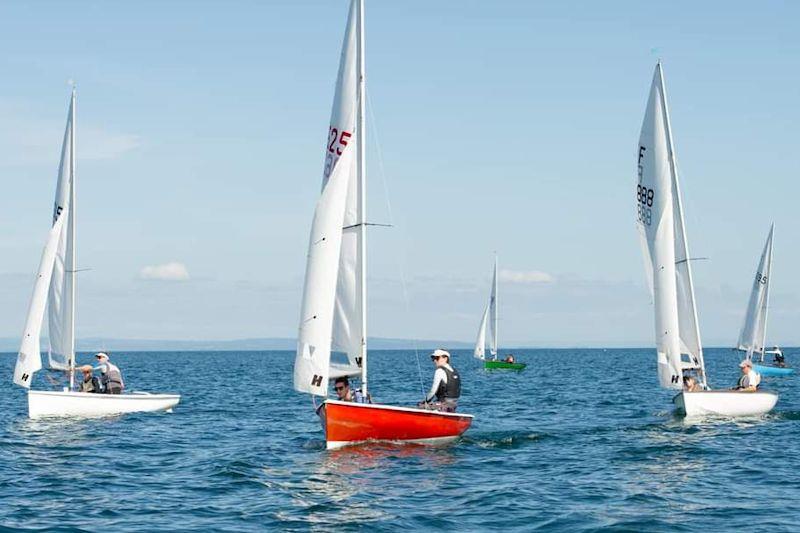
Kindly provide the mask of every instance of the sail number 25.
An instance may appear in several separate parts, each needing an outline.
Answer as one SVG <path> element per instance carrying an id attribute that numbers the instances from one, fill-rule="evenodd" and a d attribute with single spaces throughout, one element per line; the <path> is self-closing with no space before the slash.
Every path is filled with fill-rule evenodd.
<path id="1" fill-rule="evenodd" d="M 653 204 L 654 194 L 654 189 L 650 189 L 644 186 L 637 184 L 637 203 L 638 219 L 644 224 L 651 225 L 652 217 L 651 208 Z"/>
<path id="2" fill-rule="evenodd" d="M 348 144 L 348 140 L 352 136 L 350 132 L 344 131 L 331 126 L 329 130 L 328 138 L 326 146 L 326 154 L 325 175 L 326 179 L 330 174 L 336 162 L 341 155 Z"/>

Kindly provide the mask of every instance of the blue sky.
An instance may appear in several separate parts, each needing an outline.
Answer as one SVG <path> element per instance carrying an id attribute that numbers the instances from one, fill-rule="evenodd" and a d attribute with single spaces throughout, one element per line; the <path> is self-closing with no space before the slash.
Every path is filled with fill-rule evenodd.
<path id="1" fill-rule="evenodd" d="M 366 0 L 368 93 L 375 120 L 369 119 L 369 219 L 396 225 L 370 234 L 370 333 L 375 336 L 472 339 L 487 295 L 493 250 L 500 254 L 501 343 L 548 345 L 652 344 L 652 316 L 634 223 L 635 149 L 655 60 L 664 60 L 692 254 L 711 258 L 695 266 L 702 336 L 708 344 L 730 345 L 736 340 L 754 270 L 771 221 L 776 222 L 774 279 L 769 337 L 780 343 L 800 343 L 800 280 L 790 274 L 800 255 L 794 244 L 800 221 L 796 209 L 798 104 L 799 7 L 791 2 L 507 2 Z M 279 2 L 3 2 L 0 7 L 0 194 L 0 336 L 19 336 L 49 219 L 71 79 L 78 83 L 78 182 L 79 264 L 88 270 L 79 277 L 78 336 L 209 339 L 295 335 L 310 222 L 321 179 L 322 155 L 348 1 L 287 1 Z M 405 277 L 410 301 L 404 304 L 400 278 Z"/>

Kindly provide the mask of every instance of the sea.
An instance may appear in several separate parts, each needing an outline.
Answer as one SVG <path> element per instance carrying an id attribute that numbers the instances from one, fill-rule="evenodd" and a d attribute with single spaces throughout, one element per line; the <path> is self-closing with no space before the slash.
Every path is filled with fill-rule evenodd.
<path id="1" fill-rule="evenodd" d="M 292 390 L 293 352 L 167 352 L 113 353 L 111 358 L 122 370 L 129 390 L 181 393 L 181 403 L 172 413 L 138 414 L 94 419 L 28 420 L 24 391 L 10 383 L 16 354 L 0 354 L 0 374 L 8 378 L 0 393 L 0 527 L 4 531 L 26 530 L 67 531 L 630 531 L 800 531 L 800 389 L 797 377 L 765 378 L 764 387 L 781 393 L 776 410 L 767 416 L 737 420 L 713 419 L 686 421 L 673 413 L 672 392 L 658 388 L 654 349 L 559 349 L 513 350 L 518 361 L 529 364 L 523 372 L 488 371 L 467 351 L 453 351 L 453 364 L 462 374 L 463 390 L 459 411 L 475 414 L 474 423 L 461 440 L 442 448 L 378 443 L 327 452 L 311 398 Z M 372 351 L 369 361 L 371 394 L 376 402 L 415 405 L 429 386 L 434 370 L 426 351 Z M 731 387 L 738 377 L 738 355 L 729 349 L 706 350 L 708 375 L 713 388 Z M 57 387 L 60 376 L 41 371 L 36 377 L 38 388 Z M 800 349 L 786 349 L 788 363 L 800 361 Z M 79 354 L 79 363 L 90 362 L 90 354 Z"/>

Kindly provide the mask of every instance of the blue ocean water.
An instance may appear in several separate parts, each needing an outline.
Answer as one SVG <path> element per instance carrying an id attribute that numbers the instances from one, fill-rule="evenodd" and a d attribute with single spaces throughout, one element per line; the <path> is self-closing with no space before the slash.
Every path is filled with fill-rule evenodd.
<path id="1" fill-rule="evenodd" d="M 464 387 L 460 410 L 476 414 L 474 424 L 461 441 L 446 447 L 374 445 L 327 452 L 310 399 L 291 390 L 291 352 L 201 352 L 113 354 L 131 389 L 182 393 L 182 403 L 170 414 L 138 414 L 94 420 L 27 420 L 24 391 L 10 384 L 14 354 L 0 355 L 0 374 L 9 378 L 0 392 L 0 523 L 3 527 L 69 530 L 201 530 L 374 531 L 421 530 L 674 531 L 751 529 L 777 531 L 798 531 L 800 400 L 797 377 L 767 379 L 766 387 L 782 393 L 775 413 L 752 420 L 688 423 L 672 415 L 671 392 L 657 388 L 653 349 L 598 350 L 517 350 L 515 355 L 530 366 L 522 373 L 486 372 L 467 351 L 454 351 L 454 363 L 463 375 Z M 376 401 L 411 404 L 422 398 L 420 374 L 414 351 L 375 351 L 370 358 L 371 391 Z M 712 386 L 721 388 L 735 383 L 737 356 L 729 350 L 707 350 L 707 363 Z M 419 354 L 425 388 L 433 374 L 430 360 Z M 789 350 L 786 360 L 800 363 L 800 350 Z"/>

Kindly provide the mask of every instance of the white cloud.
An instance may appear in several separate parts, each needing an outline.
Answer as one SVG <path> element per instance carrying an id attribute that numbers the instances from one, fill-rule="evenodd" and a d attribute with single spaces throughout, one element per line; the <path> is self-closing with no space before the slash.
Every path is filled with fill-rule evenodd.
<path id="1" fill-rule="evenodd" d="M 139 276 L 141 279 L 148 280 L 171 281 L 184 281 L 189 280 L 189 274 L 185 264 L 178 262 L 171 262 L 160 265 L 146 266 L 141 269 Z"/>
<path id="2" fill-rule="evenodd" d="M 511 283 L 526 284 L 547 283 L 551 283 L 555 281 L 555 277 L 545 272 L 533 270 L 527 271 L 522 271 L 502 269 L 498 272 L 499 281 Z"/>

